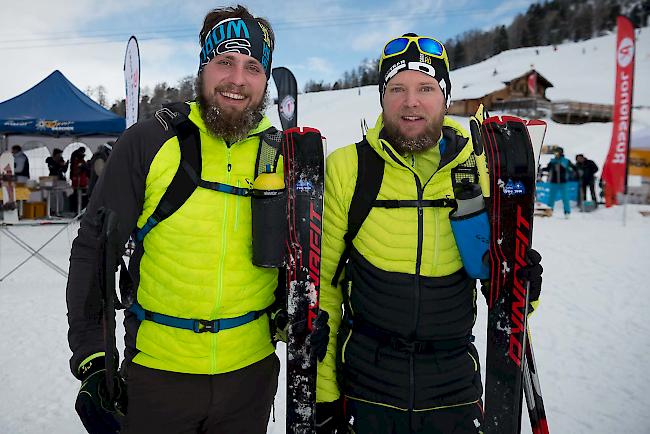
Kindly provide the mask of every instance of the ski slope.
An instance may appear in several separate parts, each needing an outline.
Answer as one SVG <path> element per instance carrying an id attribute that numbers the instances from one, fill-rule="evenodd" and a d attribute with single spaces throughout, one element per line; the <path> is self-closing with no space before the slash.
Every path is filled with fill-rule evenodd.
<path id="1" fill-rule="evenodd" d="M 543 256 L 544 280 L 540 306 L 530 321 L 541 383 L 551 433 L 567 434 L 649 434 L 650 426 L 646 416 L 650 403 L 650 376 L 647 371 L 650 352 L 650 298 L 647 293 L 650 283 L 650 217 L 643 217 L 639 211 L 650 211 L 650 206 L 627 206 L 625 226 L 623 222 L 623 206 L 584 214 L 574 212 L 568 220 L 561 218 L 561 212 L 550 218 L 536 218 L 534 225 L 534 246 Z M 85 432 L 74 410 L 74 401 L 80 384 L 69 374 L 65 296 L 65 279 L 42 262 L 34 258 L 0 284 L 0 433 L 19 434 L 55 433 L 72 434 Z M 299 124 L 320 128 L 327 135 L 329 151 L 361 139 L 360 119 L 364 117 L 371 126 L 380 110 L 377 88 L 369 87 L 299 96 Z M 606 71 L 597 71 L 602 55 L 613 56 L 613 48 L 605 50 L 611 35 L 598 42 L 598 49 L 579 50 L 580 55 L 563 57 L 561 64 L 549 64 L 549 72 L 542 72 L 554 85 L 557 92 L 576 92 L 569 98 L 599 103 L 598 94 L 613 96 L 613 66 Z M 601 166 L 609 145 L 612 124 L 561 125 L 550 122 L 546 143 L 562 145 L 570 159 L 582 152 Z M 78 226 L 9 227 L 10 231 L 36 249 L 60 231 L 59 235 L 39 253 L 66 270 L 70 248 Z M 0 231 L 0 278 L 30 255 Z M 283 368 L 275 408 L 275 421 L 269 421 L 268 433 L 285 433 L 285 374 Z M 553 70 L 573 71 L 571 62 L 579 63 L 600 81 L 580 91 L 575 76 L 553 76 Z M 649 105 L 648 86 L 640 72 L 650 60 L 647 55 L 637 61 L 637 104 Z M 484 359 L 486 308 L 481 299 L 475 330 L 477 347 Z M 530 57 L 525 63 L 540 63 L 534 50 L 526 49 L 517 55 L 504 53 L 500 69 L 506 70 L 508 58 Z M 650 126 L 650 109 L 634 111 L 634 131 Z M 639 52 L 647 52 L 649 29 L 643 29 Z M 279 125 L 274 106 L 268 113 L 275 125 Z M 557 47 L 561 53 L 577 44 L 567 44 Z M 531 433 L 524 414 L 523 433 Z M 452 80 L 465 73 L 459 70 L 452 73 Z M 278 351 L 283 358 L 284 347 L 280 345 Z M 468 119 L 456 118 L 465 126 Z"/>

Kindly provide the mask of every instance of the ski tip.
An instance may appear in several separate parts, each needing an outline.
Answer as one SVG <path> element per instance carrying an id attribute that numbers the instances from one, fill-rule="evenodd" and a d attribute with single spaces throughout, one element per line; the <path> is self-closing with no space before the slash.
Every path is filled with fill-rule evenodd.
<path id="1" fill-rule="evenodd" d="M 533 120 L 529 120 L 525 121 L 526 125 L 529 126 L 539 125 L 540 126 L 545 126 L 548 124 L 544 121 L 539 119 L 531 119 Z"/>
<path id="2" fill-rule="evenodd" d="M 515 116 L 509 115 L 504 115 L 500 116 L 491 116 L 488 118 L 484 120 L 484 124 L 487 123 L 491 123 L 504 124 L 508 122 L 511 122 L 522 123 L 526 124 L 526 121 L 523 119 Z"/>
<path id="3" fill-rule="evenodd" d="M 320 134 L 320 130 L 316 129 L 317 128 L 302 126 L 304 127 L 295 127 L 284 130 L 285 135 L 286 134 L 290 134 L 294 133 L 299 134 L 316 133 Z"/>

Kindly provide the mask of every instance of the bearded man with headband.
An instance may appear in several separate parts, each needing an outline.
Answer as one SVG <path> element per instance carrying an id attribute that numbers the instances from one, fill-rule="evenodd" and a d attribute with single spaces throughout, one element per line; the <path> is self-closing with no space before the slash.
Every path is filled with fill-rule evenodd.
<path id="1" fill-rule="evenodd" d="M 461 258 L 462 236 L 469 240 L 490 234 L 456 233 L 450 221 L 450 213 L 457 209 L 457 194 L 467 188 L 480 188 L 471 137 L 457 122 L 445 115 L 451 101 L 448 57 L 444 46 L 435 39 L 410 33 L 390 40 L 382 51 L 379 67 L 379 90 L 382 113 L 362 141 L 336 150 L 327 158 L 322 246 L 320 309 L 329 313 L 330 333 L 324 360 L 318 365 L 317 402 L 316 414 L 320 433 L 395 434 L 410 433 L 479 434 L 483 420 L 481 405 L 482 389 L 478 353 L 473 344 L 472 329 L 476 318 L 477 280 L 468 270 L 483 269 L 484 256 L 476 255 L 478 264 L 464 263 Z M 531 298 L 541 283 L 541 268 L 538 264 L 527 267 Z"/>
<path id="2" fill-rule="evenodd" d="M 201 33 L 196 102 L 184 103 L 160 110 L 153 119 L 140 121 L 122 134 L 115 146 L 95 190 L 72 248 L 67 293 L 71 371 L 82 383 L 75 407 L 85 428 L 91 433 L 265 433 L 277 386 L 280 360 L 275 356 L 268 315 L 278 283 L 278 269 L 258 267 L 252 264 L 251 203 L 246 191 L 255 176 L 264 136 L 271 130 L 271 123 L 264 115 L 275 34 L 265 19 L 254 17 L 244 6 L 215 9 L 206 15 Z M 102 219 L 109 212 L 118 219 L 116 244 L 122 247 L 132 233 L 137 243 L 129 264 L 127 292 L 121 297 L 125 305 L 125 359 L 115 385 L 113 399 L 108 399 L 106 354 L 101 286 L 97 277 L 100 266 Z M 177 178 L 191 183 L 192 189 L 178 206 L 171 206 L 182 187 Z M 282 161 L 278 155 L 273 162 L 276 171 L 282 173 Z"/>

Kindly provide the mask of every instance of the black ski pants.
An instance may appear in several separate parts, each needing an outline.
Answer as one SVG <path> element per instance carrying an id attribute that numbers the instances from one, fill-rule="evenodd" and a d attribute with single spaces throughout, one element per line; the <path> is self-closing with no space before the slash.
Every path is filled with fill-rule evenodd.
<path id="1" fill-rule="evenodd" d="M 280 363 L 278 357 L 274 353 L 266 358 L 254 364 L 236 371 L 222 374 L 210 375 L 185 374 L 151 369 L 130 362 L 126 374 L 128 403 L 126 416 L 122 426 L 121 434 L 199 434 L 240 434 L 261 434 L 266 433 L 269 416 L 277 388 Z"/>
<path id="2" fill-rule="evenodd" d="M 478 434 L 482 433 L 480 426 L 483 421 L 482 404 L 476 403 L 427 411 L 409 412 L 369 403 L 347 399 L 345 406 L 345 416 L 348 423 L 348 433 L 353 434 L 408 434 L 412 433 L 433 434 Z"/>

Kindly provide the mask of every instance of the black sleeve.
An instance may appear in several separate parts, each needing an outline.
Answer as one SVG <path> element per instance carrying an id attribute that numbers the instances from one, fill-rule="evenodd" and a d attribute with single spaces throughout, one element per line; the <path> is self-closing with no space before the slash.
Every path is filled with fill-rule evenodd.
<path id="1" fill-rule="evenodd" d="M 122 134 L 116 144 L 103 173 L 95 187 L 86 211 L 81 221 L 79 232 L 72 245 L 66 295 L 69 328 L 68 335 L 69 346 L 73 354 L 70 360 L 71 371 L 76 376 L 79 365 L 84 359 L 95 353 L 104 351 L 101 299 L 98 275 L 99 265 L 101 224 L 98 217 L 98 210 L 103 207 L 113 210 L 118 216 L 119 243 L 125 244 L 135 227 L 143 206 L 146 177 L 152 160 L 164 142 L 159 124 L 154 120 L 136 124 Z"/>

